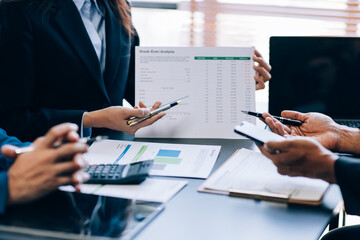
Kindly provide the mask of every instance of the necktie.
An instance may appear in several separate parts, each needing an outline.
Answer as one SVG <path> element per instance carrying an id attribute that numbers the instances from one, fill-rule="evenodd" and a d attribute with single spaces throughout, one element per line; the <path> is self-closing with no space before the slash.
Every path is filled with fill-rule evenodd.
<path id="1" fill-rule="evenodd" d="M 85 0 L 83 5 L 81 9 L 81 11 L 84 17 L 83 18 L 83 22 L 91 40 L 92 44 L 93 45 L 98 58 L 100 60 L 101 55 L 102 43 L 98 33 L 97 30 L 92 22 L 92 18 L 94 11 L 96 11 L 94 4 L 91 0 Z"/>

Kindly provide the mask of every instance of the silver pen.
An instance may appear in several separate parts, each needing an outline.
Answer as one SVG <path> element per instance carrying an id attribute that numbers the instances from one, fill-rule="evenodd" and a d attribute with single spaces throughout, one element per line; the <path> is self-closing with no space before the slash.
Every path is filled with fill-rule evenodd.
<path id="1" fill-rule="evenodd" d="M 127 125 L 131 126 L 135 124 L 139 123 L 157 114 L 163 111 L 165 111 L 181 103 L 183 99 L 187 98 L 189 96 L 185 96 L 185 97 L 179 99 L 161 106 L 159 108 L 152 111 L 144 117 L 140 118 L 134 118 L 130 119 L 127 121 Z"/>
<path id="2" fill-rule="evenodd" d="M 101 140 L 108 139 L 108 136 L 96 136 L 98 137 L 88 138 L 80 138 L 78 142 L 83 143 L 84 143 L 90 146 L 93 143 Z M 36 148 L 32 145 L 29 145 L 31 146 L 17 148 L 15 151 L 15 152 L 17 155 L 33 151 Z M 59 142 L 54 145 L 54 148 L 56 148 L 66 143 L 61 143 Z"/>

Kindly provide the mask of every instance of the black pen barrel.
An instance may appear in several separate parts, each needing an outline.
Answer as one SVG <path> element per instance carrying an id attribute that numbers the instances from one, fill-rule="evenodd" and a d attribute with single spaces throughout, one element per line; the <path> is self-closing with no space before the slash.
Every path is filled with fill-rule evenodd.
<path id="1" fill-rule="evenodd" d="M 285 118 L 280 118 L 279 121 L 286 125 L 295 126 L 301 126 L 302 124 L 302 122 L 298 120 L 287 119 Z"/>

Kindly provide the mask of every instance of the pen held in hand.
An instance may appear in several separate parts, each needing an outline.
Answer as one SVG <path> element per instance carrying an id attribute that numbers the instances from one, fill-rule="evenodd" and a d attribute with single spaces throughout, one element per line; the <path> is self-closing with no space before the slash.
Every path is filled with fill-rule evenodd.
<path id="1" fill-rule="evenodd" d="M 171 102 L 160 107 L 150 112 L 150 113 L 145 116 L 141 118 L 134 118 L 130 119 L 127 121 L 127 125 L 131 126 L 141 122 L 152 117 L 153 116 L 163 111 L 165 111 L 181 103 L 184 98 L 187 98 L 187 96 L 178 100 Z"/>
<path id="2" fill-rule="evenodd" d="M 287 118 L 285 118 L 277 116 L 271 116 L 276 119 L 282 123 L 286 125 L 295 126 L 301 126 L 302 124 L 302 122 L 301 121 Z M 261 113 L 249 111 L 241 111 L 245 114 L 253 116 L 260 118 L 264 120 L 264 118 Z"/>
<path id="3" fill-rule="evenodd" d="M 88 138 L 82 138 L 77 142 L 84 143 L 90 146 L 92 143 L 106 139 L 108 139 L 108 136 L 96 136 L 98 137 Z M 30 145 L 30 146 L 18 148 L 15 151 L 16 154 L 19 155 L 25 153 L 30 152 L 36 149 L 35 148 L 33 145 Z M 62 142 L 63 143 L 58 142 L 59 143 L 54 144 L 54 148 L 57 148 L 66 143 Z"/>

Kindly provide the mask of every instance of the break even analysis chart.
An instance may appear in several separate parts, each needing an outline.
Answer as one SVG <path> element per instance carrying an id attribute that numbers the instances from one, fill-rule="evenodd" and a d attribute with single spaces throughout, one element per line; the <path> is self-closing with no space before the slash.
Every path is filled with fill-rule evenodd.
<path id="1" fill-rule="evenodd" d="M 240 138 L 233 131 L 233 127 L 240 122 L 245 120 L 254 123 L 255 119 L 240 113 L 245 109 L 255 109 L 255 89 L 253 64 L 252 57 L 254 48 L 225 48 L 219 47 L 211 48 L 195 47 L 161 48 L 141 47 L 136 50 L 136 102 L 142 101 L 149 105 L 159 100 L 165 103 L 186 96 L 190 96 L 183 100 L 181 104 L 167 111 L 167 115 L 151 127 L 140 129 L 136 137 L 213 138 Z"/>

